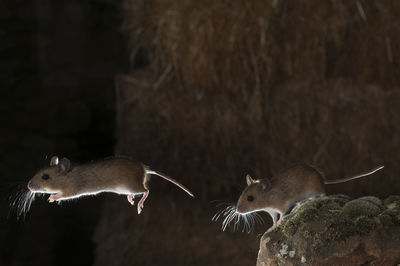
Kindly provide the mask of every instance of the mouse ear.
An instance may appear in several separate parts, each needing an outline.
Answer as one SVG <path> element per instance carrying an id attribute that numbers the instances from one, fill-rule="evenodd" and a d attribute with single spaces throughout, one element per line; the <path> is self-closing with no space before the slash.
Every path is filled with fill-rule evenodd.
<path id="1" fill-rule="evenodd" d="M 248 173 L 246 176 L 246 181 L 248 186 L 252 184 L 256 183 L 256 182 Z"/>
<path id="2" fill-rule="evenodd" d="M 261 181 L 260 183 L 263 190 L 265 191 L 269 188 L 271 184 L 269 179 L 263 179 L 262 183 Z"/>
<path id="3" fill-rule="evenodd" d="M 61 173 L 61 174 L 65 175 L 70 169 L 70 164 L 71 166 L 70 160 L 64 157 L 64 158 L 61 159 L 59 165 L 59 169 Z"/>
<path id="4" fill-rule="evenodd" d="M 54 156 L 51 158 L 50 165 L 51 166 L 53 166 L 58 165 L 59 161 L 59 160 L 58 156 Z"/>

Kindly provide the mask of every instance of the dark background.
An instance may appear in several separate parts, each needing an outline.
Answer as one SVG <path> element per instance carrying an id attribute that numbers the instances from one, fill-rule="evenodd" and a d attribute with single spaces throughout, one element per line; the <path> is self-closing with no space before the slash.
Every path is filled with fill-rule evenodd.
<path id="1" fill-rule="evenodd" d="M 122 19 L 119 4 L 113 1 L 49 1 L 45 0 L 29 1 L 7 1 L 0 3 L 0 107 L 1 111 L 0 156 L 1 200 L 0 231 L 0 265 L 90 265 L 93 260 L 94 245 L 91 238 L 100 211 L 101 197 L 63 205 L 47 204 L 44 198 L 37 199 L 32 206 L 35 211 L 29 213 L 27 217 L 18 219 L 13 209 L 8 216 L 10 197 L 15 198 L 16 193 L 37 170 L 48 165 L 49 159 L 52 155 L 67 156 L 78 162 L 83 162 L 113 154 L 115 117 L 114 86 L 114 75 L 127 69 L 126 50 L 120 29 Z"/>
<path id="2" fill-rule="evenodd" d="M 247 1 L 127 0 L 60 1 L 38 0 L 28 2 L 5 0 L 0 3 L 0 102 L 1 113 L 0 150 L 1 205 L 0 226 L 0 265 L 255 265 L 259 238 L 270 224 L 270 217 L 264 215 L 267 224 L 259 226 L 250 234 L 220 230 L 220 223 L 210 222 L 211 217 L 218 209 L 214 200 L 235 201 L 245 185 L 245 174 L 249 173 L 256 177 L 268 177 L 297 162 L 305 162 L 318 166 L 331 179 L 358 173 L 385 163 L 385 171 L 354 182 L 327 187 L 328 194 L 343 193 L 355 197 L 370 195 L 382 197 L 399 193 L 400 134 L 400 33 L 399 3 L 395 1 L 269 1 L 251 0 Z M 48 165 L 51 155 L 67 156 L 74 162 L 84 162 L 115 154 L 129 155 L 180 180 L 196 194 L 193 200 L 172 185 L 155 178 L 151 180 L 151 192 L 142 213 L 139 217 L 124 197 L 109 194 L 58 204 L 48 204 L 45 198 L 36 199 L 26 217 L 18 218 L 9 204 L 36 170 Z"/>

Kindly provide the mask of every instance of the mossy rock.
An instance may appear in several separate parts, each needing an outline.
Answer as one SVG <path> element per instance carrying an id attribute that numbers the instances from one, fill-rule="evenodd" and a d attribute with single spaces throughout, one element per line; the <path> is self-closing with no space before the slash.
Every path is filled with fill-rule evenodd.
<path id="1" fill-rule="evenodd" d="M 379 216 L 379 222 L 384 226 L 392 226 L 396 225 L 395 218 L 390 215 L 386 214 L 382 214 L 380 215 Z"/>
<path id="2" fill-rule="evenodd" d="M 335 202 L 341 206 L 343 206 L 343 205 L 351 200 L 351 197 L 347 196 L 349 195 L 340 194 L 336 194 L 338 195 L 331 195 L 328 197 L 322 198 L 323 200 L 326 199 L 331 200 Z"/>
<path id="3" fill-rule="evenodd" d="M 290 214 L 284 217 L 280 225 L 272 230 L 265 233 L 261 240 L 258 265 L 301 265 L 304 261 L 306 265 L 322 264 L 327 265 L 341 265 L 351 261 L 357 261 L 357 265 L 366 263 L 368 259 L 373 257 L 376 265 L 388 265 L 387 262 L 398 261 L 400 257 L 400 204 L 400 196 L 392 196 L 385 200 L 383 205 L 381 200 L 375 197 L 364 197 L 350 201 L 350 197 L 339 195 L 334 195 L 305 201 L 295 207 Z"/>
<path id="4" fill-rule="evenodd" d="M 385 198 L 384 204 L 387 208 L 391 209 L 396 208 L 400 208 L 400 196 L 398 195 L 393 195 L 389 196 L 386 200 Z"/>
<path id="5" fill-rule="evenodd" d="M 346 204 L 350 199 L 348 196 L 342 195 L 335 195 L 327 197 L 322 197 L 310 200 L 306 200 L 296 205 L 293 209 L 282 221 L 279 227 L 274 228 L 273 230 L 277 231 L 281 229 L 287 236 L 294 235 L 297 231 L 300 225 L 303 225 L 311 223 L 322 223 L 324 227 L 328 226 L 334 222 L 337 215 L 337 213 L 342 213 L 342 206 Z M 303 236 L 306 237 L 305 231 L 302 231 Z"/>
<path id="6" fill-rule="evenodd" d="M 391 209 L 387 209 L 384 211 L 379 215 L 379 219 L 381 223 L 383 226 L 387 226 L 400 225 L 400 208 L 395 208 Z M 388 205 L 391 206 L 389 205 L 394 204 L 392 203 Z"/>
<path id="7" fill-rule="evenodd" d="M 343 213 L 347 215 L 351 218 L 356 218 L 361 216 L 374 217 L 378 215 L 381 211 L 382 210 L 381 206 L 377 205 L 376 202 L 370 200 L 366 200 L 362 198 L 347 202 L 343 207 Z"/>
<path id="8" fill-rule="evenodd" d="M 360 235 L 365 235 L 369 233 L 376 228 L 377 224 L 376 224 L 375 220 L 365 216 L 361 216 L 357 218 L 354 223 L 355 223 L 357 232 Z"/>
<path id="9" fill-rule="evenodd" d="M 372 204 L 374 204 L 381 209 L 385 208 L 384 207 L 382 202 L 383 201 L 378 198 L 373 196 L 364 196 L 366 197 L 362 197 L 356 200 L 362 200 L 367 201 Z"/>

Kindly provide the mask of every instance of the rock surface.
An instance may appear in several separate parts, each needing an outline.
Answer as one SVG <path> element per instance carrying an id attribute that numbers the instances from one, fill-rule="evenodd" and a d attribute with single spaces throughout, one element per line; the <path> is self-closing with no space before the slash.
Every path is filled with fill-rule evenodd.
<path id="1" fill-rule="evenodd" d="M 400 196 L 391 196 L 382 202 L 379 198 L 370 196 L 352 200 L 348 197 L 343 195 L 335 195 L 309 201 L 305 201 L 295 207 L 291 213 L 283 219 L 280 225 L 267 231 L 260 240 L 260 249 L 256 266 L 275 265 L 397 265 L 400 261 Z"/>

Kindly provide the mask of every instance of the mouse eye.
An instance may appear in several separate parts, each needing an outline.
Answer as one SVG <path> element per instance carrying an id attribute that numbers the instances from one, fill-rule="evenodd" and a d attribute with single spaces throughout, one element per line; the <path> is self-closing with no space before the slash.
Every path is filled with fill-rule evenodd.
<path id="1" fill-rule="evenodd" d="M 250 203 L 251 202 L 254 200 L 254 197 L 250 195 L 250 196 L 247 197 L 247 199 Z"/>
<path id="2" fill-rule="evenodd" d="M 42 177 L 42 179 L 46 180 L 50 178 L 51 177 L 47 174 L 43 174 Z"/>

